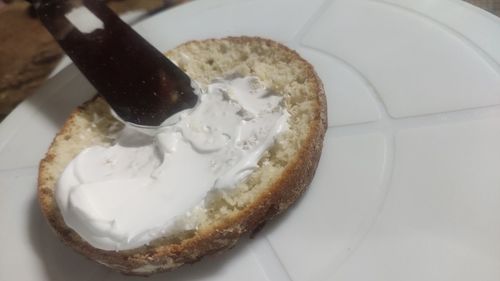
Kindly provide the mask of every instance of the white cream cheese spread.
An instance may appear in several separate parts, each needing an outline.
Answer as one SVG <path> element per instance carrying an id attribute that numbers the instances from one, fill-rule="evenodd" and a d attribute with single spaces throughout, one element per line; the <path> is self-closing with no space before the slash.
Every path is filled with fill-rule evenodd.
<path id="1" fill-rule="evenodd" d="M 210 191 L 218 189 L 231 189 L 244 180 L 258 165 L 259 160 L 280 133 L 288 129 L 288 113 L 282 103 L 282 97 L 265 88 L 257 77 L 238 77 L 216 80 L 199 94 L 199 103 L 192 109 L 186 110 L 167 120 L 152 134 L 147 134 L 127 124 L 111 146 L 95 146 L 85 149 L 70 162 L 57 182 L 56 199 L 66 224 L 94 247 L 106 250 L 125 250 L 139 247 L 174 231 L 187 230 L 196 226 L 178 222 L 181 218 L 195 209 L 203 208 L 204 199 Z"/>

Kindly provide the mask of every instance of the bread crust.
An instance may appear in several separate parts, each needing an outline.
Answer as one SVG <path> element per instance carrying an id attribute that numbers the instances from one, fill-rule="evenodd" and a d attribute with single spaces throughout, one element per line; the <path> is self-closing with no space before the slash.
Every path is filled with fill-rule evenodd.
<path id="1" fill-rule="evenodd" d="M 179 242 L 153 246 L 144 246 L 137 249 L 122 251 L 107 251 L 95 248 L 86 242 L 74 231 L 65 225 L 54 198 L 54 179 L 48 176 L 56 154 L 54 147 L 58 138 L 71 135 L 76 116 L 83 113 L 90 104 L 100 101 L 98 96 L 75 110 L 59 132 L 40 165 L 38 180 L 38 197 L 42 212 L 59 238 L 67 245 L 83 255 L 102 264 L 126 274 L 135 275 L 148 275 L 158 272 L 173 270 L 184 264 L 194 263 L 204 257 L 231 248 L 243 234 L 255 232 L 261 229 L 265 223 L 285 210 L 300 197 L 308 187 L 312 180 L 321 155 L 324 137 L 327 127 L 327 112 L 326 99 L 322 83 L 312 66 L 294 51 L 282 45 L 271 40 L 254 37 L 230 37 L 222 39 L 235 43 L 259 42 L 270 46 L 281 52 L 285 52 L 295 60 L 299 60 L 305 66 L 307 78 L 313 81 L 317 99 L 308 134 L 295 157 L 286 165 L 285 170 L 272 184 L 253 201 L 235 214 L 219 221 L 208 229 L 197 231 L 193 236 Z M 192 41 L 180 46 L 194 43 L 200 44 L 221 39 L 209 39 L 204 41 Z M 151 270 L 141 270 L 148 266 Z"/>

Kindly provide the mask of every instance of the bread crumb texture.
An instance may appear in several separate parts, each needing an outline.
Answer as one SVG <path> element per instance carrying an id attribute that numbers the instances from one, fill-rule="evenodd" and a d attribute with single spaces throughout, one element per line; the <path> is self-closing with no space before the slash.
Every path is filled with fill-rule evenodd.
<path id="1" fill-rule="evenodd" d="M 39 178 L 39 200 L 44 214 L 62 241 L 80 253 L 102 264 L 127 274 L 144 275 L 176 268 L 186 263 L 192 263 L 207 255 L 229 248 L 245 233 L 259 230 L 265 222 L 284 210 L 302 194 L 311 181 L 319 159 L 326 127 L 326 101 L 322 85 L 313 68 L 295 52 L 280 44 L 270 40 L 254 37 L 227 37 L 229 38 L 187 42 L 165 54 L 203 88 L 216 78 L 232 76 L 257 76 L 271 91 L 283 96 L 283 104 L 290 115 L 288 120 L 290 129 L 278 137 L 274 145 L 267 150 L 259 162 L 259 166 L 246 180 L 230 191 L 212 191 L 205 199 L 205 208 L 196 208 L 190 212 L 189 223 L 195 226 L 194 230 L 176 234 L 154 241 L 149 245 L 137 249 L 117 252 L 100 250 L 92 247 L 65 225 L 54 199 L 54 188 L 59 177 L 68 163 L 85 148 L 94 145 L 111 145 L 116 133 L 124 126 L 111 116 L 108 104 L 99 96 L 79 107 L 69 118 L 60 132 L 56 137 L 40 165 Z"/>

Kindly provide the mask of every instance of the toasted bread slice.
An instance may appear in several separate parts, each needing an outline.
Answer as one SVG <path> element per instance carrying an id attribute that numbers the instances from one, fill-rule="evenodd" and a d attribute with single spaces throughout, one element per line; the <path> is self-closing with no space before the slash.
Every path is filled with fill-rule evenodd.
<path id="1" fill-rule="evenodd" d="M 281 134 L 259 161 L 259 167 L 230 193 L 223 193 L 207 200 L 205 216 L 198 218 L 196 229 L 168 236 L 136 249 L 121 251 L 107 251 L 95 248 L 82 239 L 76 232 L 66 226 L 54 198 L 54 191 L 57 181 L 67 164 L 83 149 L 92 145 L 109 143 L 111 134 L 123 126 L 110 115 L 108 105 L 101 97 L 97 97 L 81 106 L 71 115 L 55 138 L 40 166 L 38 188 L 39 200 L 43 213 L 61 240 L 70 247 L 89 258 L 125 274 L 145 275 L 174 269 L 184 264 L 196 262 L 203 257 L 232 247 L 243 234 L 259 230 L 266 222 L 289 207 L 306 190 L 312 179 L 320 158 L 324 135 L 327 127 L 326 100 L 321 82 L 311 65 L 290 49 L 273 41 L 255 37 L 230 37 L 228 38 L 188 42 L 168 52 L 167 56 L 178 64 L 193 79 L 202 84 L 210 83 L 214 78 L 236 74 L 258 76 L 265 86 L 283 95 L 284 104 L 289 114 L 289 130 Z"/>

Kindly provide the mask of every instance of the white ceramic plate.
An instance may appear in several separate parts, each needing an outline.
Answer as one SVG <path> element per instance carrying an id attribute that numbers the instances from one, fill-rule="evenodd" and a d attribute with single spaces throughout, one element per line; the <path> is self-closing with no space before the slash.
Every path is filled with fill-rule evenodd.
<path id="1" fill-rule="evenodd" d="M 500 19 L 460 1 L 444 0 L 338 0 L 334 1 L 316 0 L 199 0 L 158 15 L 137 25 L 136 29 L 160 49 L 167 50 L 187 40 L 230 35 L 259 35 L 281 41 L 297 51 L 313 63 L 324 82 L 328 98 L 330 124 L 320 165 L 311 188 L 295 207 L 274 222 L 254 240 L 244 239 L 234 250 L 171 273 L 156 275 L 149 280 L 268 280 L 272 281 L 349 280 L 482 280 L 500 280 Z M 46 83 L 39 93 L 19 106 L 0 126 L 0 280 L 143 280 L 114 273 L 81 257 L 59 243 L 49 230 L 39 211 L 35 197 L 37 165 L 58 129 L 71 110 L 95 92 L 73 66 L 69 66 Z"/>

